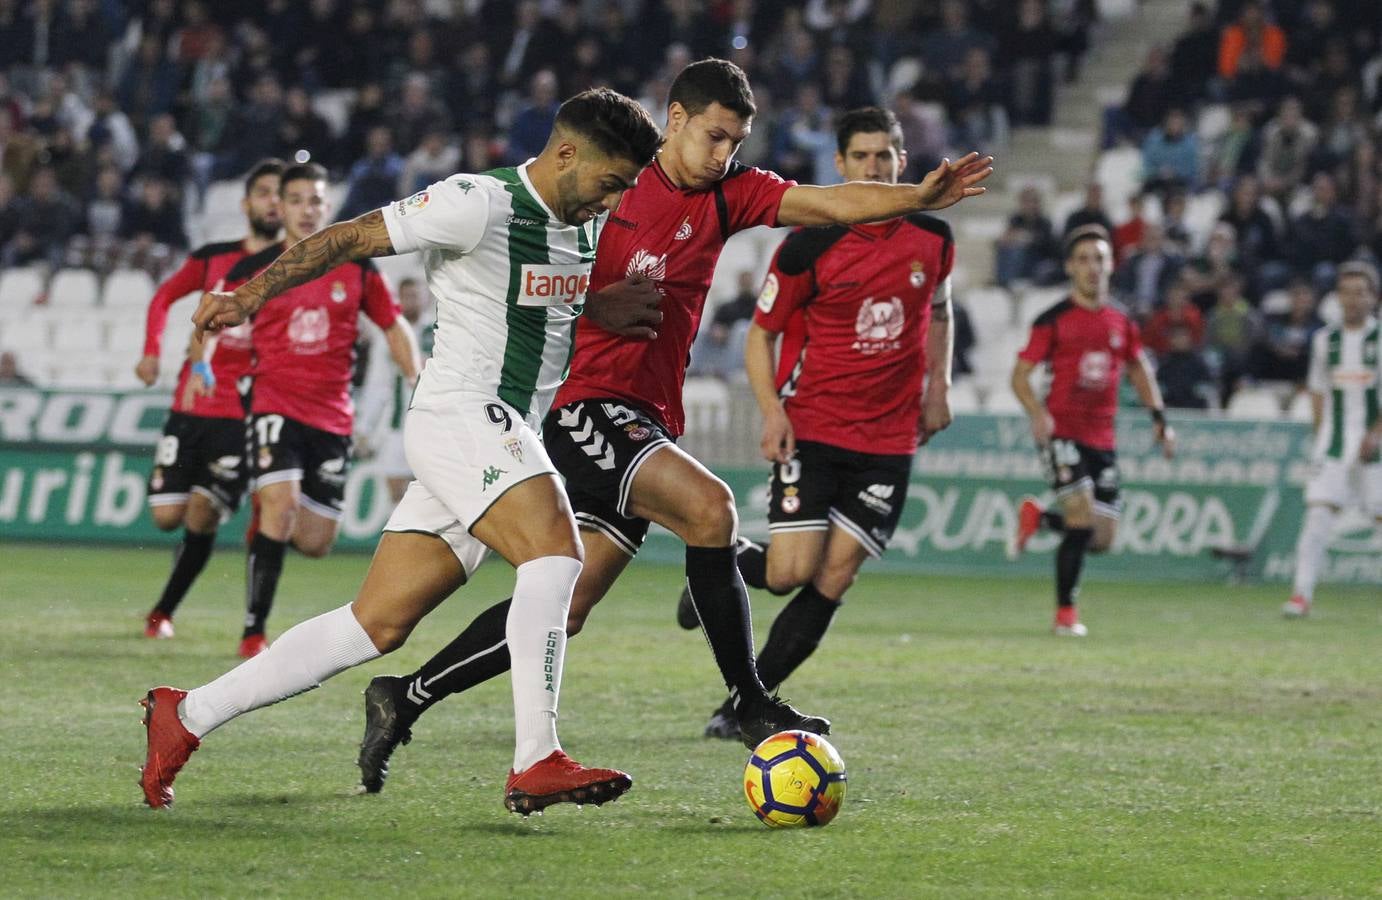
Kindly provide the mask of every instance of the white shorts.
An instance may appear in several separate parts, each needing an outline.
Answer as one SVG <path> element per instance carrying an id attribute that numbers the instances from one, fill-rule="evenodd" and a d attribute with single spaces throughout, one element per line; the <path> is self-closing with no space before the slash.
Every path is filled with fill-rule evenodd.
<path id="1" fill-rule="evenodd" d="M 512 407 L 493 396 L 479 393 L 455 393 L 448 395 L 445 408 L 413 408 L 405 420 L 404 441 L 407 459 L 415 478 L 384 527 L 384 531 L 429 533 L 444 538 L 470 576 L 484 559 L 490 548 L 469 533 L 471 528 L 508 489 L 530 478 L 556 472 L 537 434 Z"/>
<path id="2" fill-rule="evenodd" d="M 1305 498 L 1307 503 L 1332 505 L 1341 508 L 1360 506 L 1369 516 L 1382 517 L 1382 464 L 1347 463 L 1340 460 L 1326 459 L 1315 464 L 1305 490 Z"/>
<path id="3" fill-rule="evenodd" d="M 391 429 L 382 433 L 377 443 L 374 461 L 379 470 L 388 478 L 412 478 L 412 473 L 406 455 L 403 429 Z"/>

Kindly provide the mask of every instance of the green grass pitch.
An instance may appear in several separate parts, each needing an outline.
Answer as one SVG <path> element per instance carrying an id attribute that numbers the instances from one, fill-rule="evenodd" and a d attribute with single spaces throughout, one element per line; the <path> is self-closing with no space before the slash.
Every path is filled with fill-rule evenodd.
<path id="1" fill-rule="evenodd" d="M 1089 583 L 1083 596 L 1091 638 L 1073 642 L 1048 635 L 1050 584 L 997 578 L 860 577 L 825 644 L 783 692 L 803 708 L 829 715 L 851 779 L 842 815 L 826 829 L 774 832 L 757 823 L 741 797 L 742 747 L 700 738 L 701 726 L 722 695 L 704 639 L 673 624 L 677 569 L 635 563 L 569 650 L 560 721 L 564 745 L 580 760 L 633 772 L 634 791 L 604 808 L 557 807 L 527 821 L 503 811 L 500 792 L 511 754 L 511 704 L 506 678 L 442 704 L 420 723 L 381 796 L 353 796 L 362 689 L 372 675 L 411 669 L 482 608 L 507 593 L 512 573 L 494 563 L 422 625 L 399 654 L 340 675 L 318 691 L 234 721 L 209 737 L 178 780 L 176 808 L 160 813 L 143 807 L 135 780 L 144 745 L 136 700 L 155 683 L 192 687 L 231 667 L 240 622 L 243 556 L 219 553 L 178 616 L 175 641 L 144 640 L 141 619 L 167 574 L 168 552 L 5 545 L 0 573 L 0 671 L 6 721 L 0 732 L 0 896 L 244 896 L 615 897 L 1382 896 L 1382 600 L 1373 589 L 1324 588 L 1311 621 L 1282 621 L 1283 588 Z M 289 559 L 270 633 L 350 599 L 368 561 L 341 555 L 324 561 Z M 754 603 L 760 639 L 781 601 L 759 594 Z"/>

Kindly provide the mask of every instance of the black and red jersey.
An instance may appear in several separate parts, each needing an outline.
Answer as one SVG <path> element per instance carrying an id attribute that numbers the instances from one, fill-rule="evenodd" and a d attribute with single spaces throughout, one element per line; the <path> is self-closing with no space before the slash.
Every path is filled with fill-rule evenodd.
<path id="1" fill-rule="evenodd" d="M 1054 437 L 1068 439 L 1097 449 L 1112 450 L 1116 447 L 1115 424 L 1120 380 L 1124 365 L 1135 360 L 1142 350 L 1140 333 L 1135 323 L 1117 307 L 1107 304 L 1091 310 L 1067 298 L 1042 313 L 1033 323 L 1028 344 L 1019 354 L 1019 358 L 1034 364 L 1047 363 L 1053 376 L 1045 404 L 1054 421 Z"/>
<path id="2" fill-rule="evenodd" d="M 910 454 L 917 448 L 928 335 L 933 303 L 946 301 L 955 248 L 949 225 L 935 217 L 919 214 L 873 224 L 795 230 L 778 249 L 759 297 L 754 323 L 771 332 L 784 334 L 778 369 L 778 386 L 796 437 L 855 451 L 877 454 Z"/>
<path id="3" fill-rule="evenodd" d="M 317 429 L 340 435 L 352 434 L 353 414 L 350 386 L 361 311 L 383 330 L 391 326 L 402 311 L 374 263 L 364 260 L 344 264 L 321 276 L 272 298 L 253 316 L 254 374 L 253 413 L 278 413 Z M 242 261 L 234 276 L 252 277 L 275 259 L 282 248 L 275 248 Z"/>
<path id="4" fill-rule="evenodd" d="M 243 241 L 205 244 L 191 252 L 182 265 L 158 287 L 147 309 L 144 355 L 159 357 L 171 305 L 187 295 L 212 290 L 231 289 L 235 286 L 226 281 L 231 268 L 247 256 Z M 252 362 L 249 337 L 249 325 L 222 332 L 211 362 L 217 385 L 211 395 L 196 398 L 190 408 L 176 410 L 190 415 L 213 418 L 244 418 L 244 413 L 236 385 L 239 378 L 248 373 Z M 174 393 L 175 402 L 180 402 L 190 371 L 190 364 L 183 362 Z"/>
<path id="5" fill-rule="evenodd" d="M 600 236 L 590 287 L 592 292 L 639 272 L 655 282 L 664 296 L 658 337 L 651 341 L 631 340 L 606 331 L 584 317 L 578 320 L 569 377 L 556 396 L 555 407 L 590 398 L 609 397 L 627 399 L 657 418 L 675 437 L 684 431 L 682 393 L 686 366 L 720 252 L 731 234 L 759 225 L 775 225 L 782 195 L 795 184 L 770 172 L 733 163 L 727 176 L 709 190 L 678 189 L 655 160 L 610 216 Z"/>

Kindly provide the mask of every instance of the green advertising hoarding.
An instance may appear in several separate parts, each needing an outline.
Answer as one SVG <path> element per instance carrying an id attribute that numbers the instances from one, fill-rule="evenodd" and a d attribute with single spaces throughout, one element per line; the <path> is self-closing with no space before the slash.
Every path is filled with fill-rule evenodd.
<path id="1" fill-rule="evenodd" d="M 1293 568 L 1294 542 L 1303 511 L 1301 489 L 1308 472 L 1308 428 L 1295 422 L 1241 422 L 1174 415 L 1181 445 L 1176 460 L 1164 460 L 1152 444 L 1150 428 L 1144 415 L 1131 415 L 1120 424 L 1124 515 L 1112 552 L 1092 562 L 1092 575 L 1131 579 L 1222 580 L 1230 567 L 1210 552 L 1219 547 L 1254 547 L 1243 572 L 1270 580 L 1288 579 Z M 155 529 L 143 503 L 149 460 L 167 410 L 167 396 L 153 392 L 111 393 L 0 388 L 0 540 L 89 541 L 166 547 L 174 538 Z M 886 557 L 875 565 L 892 570 L 1030 574 L 1050 572 L 1053 535 L 1039 535 L 1021 561 L 1008 563 L 1002 553 L 1022 495 L 1043 492 L 1040 469 L 1024 417 L 968 414 L 918 454 L 902 519 Z M 339 548 L 369 551 L 391 510 L 382 474 L 366 462 L 355 466 L 349 479 Z M 1382 532 L 1356 510 L 1341 518 L 1326 578 L 1344 582 L 1382 584 Z M 767 466 L 718 466 L 712 454 L 706 461 L 735 489 L 744 533 L 766 536 Z M 675 537 L 654 528 L 643 555 L 663 561 L 681 561 L 683 552 Z M 241 531 L 239 520 L 222 532 L 230 542 Z"/>

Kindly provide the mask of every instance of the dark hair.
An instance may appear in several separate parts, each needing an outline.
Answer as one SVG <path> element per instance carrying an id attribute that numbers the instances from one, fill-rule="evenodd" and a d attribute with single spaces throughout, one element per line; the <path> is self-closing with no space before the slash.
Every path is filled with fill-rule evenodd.
<path id="1" fill-rule="evenodd" d="M 1109 232 L 1103 226 L 1096 224 L 1086 224 L 1073 229 L 1066 237 L 1063 244 L 1064 258 L 1068 260 L 1073 254 L 1079 244 L 1092 240 L 1101 240 L 1112 244 Z"/>
<path id="2" fill-rule="evenodd" d="M 562 103 L 555 119 L 555 131 L 566 130 L 576 132 L 590 140 L 599 150 L 608 155 L 632 161 L 642 166 L 651 162 L 662 140 L 661 132 L 647 111 L 635 101 L 609 88 L 596 88 L 579 93 Z"/>
<path id="3" fill-rule="evenodd" d="M 684 108 L 690 117 L 702 112 L 715 102 L 745 119 L 751 119 L 756 112 L 752 91 L 745 73 L 739 66 L 727 60 L 710 57 L 688 65 L 676 76 L 669 90 L 668 103 L 676 102 Z"/>
<path id="4" fill-rule="evenodd" d="M 900 153 L 903 151 L 903 132 L 896 115 L 888 109 L 870 106 L 850 110 L 842 115 L 837 126 L 837 141 L 839 153 L 843 156 L 853 135 L 861 133 L 886 133 L 894 149 Z"/>
<path id="5" fill-rule="evenodd" d="M 248 173 L 245 180 L 245 195 L 249 195 L 258 179 L 267 175 L 281 176 L 287 165 L 283 160 L 271 157 L 260 160 Z"/>
<path id="6" fill-rule="evenodd" d="M 284 167 L 280 177 L 280 194 L 282 194 L 290 182 L 298 180 L 325 181 L 328 176 L 325 168 L 315 162 L 308 162 Z"/>

